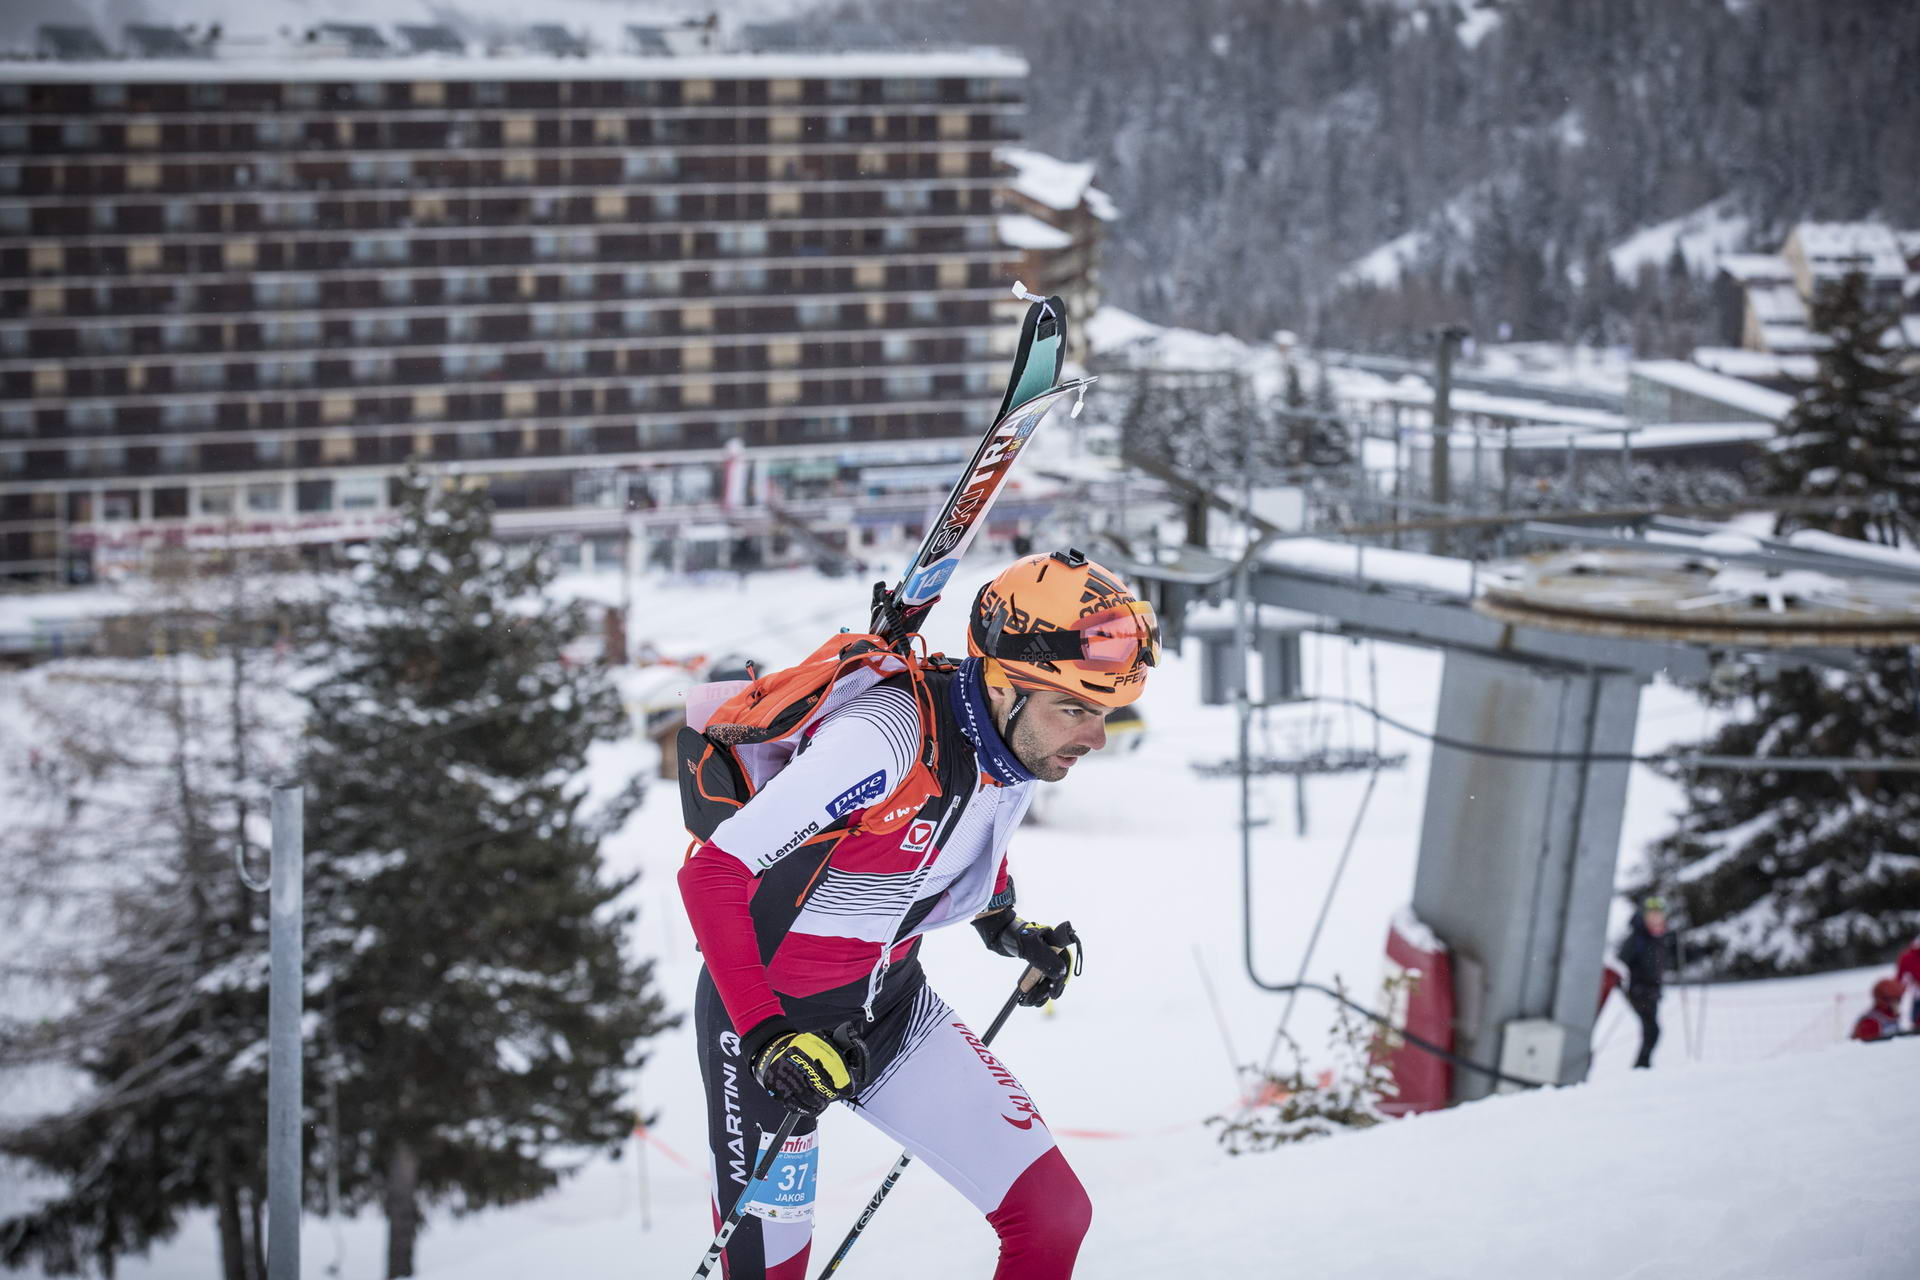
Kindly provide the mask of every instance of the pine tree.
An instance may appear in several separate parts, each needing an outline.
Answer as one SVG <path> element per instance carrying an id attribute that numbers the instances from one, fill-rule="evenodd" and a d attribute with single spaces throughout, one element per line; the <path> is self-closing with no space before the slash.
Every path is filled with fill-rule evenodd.
<path id="1" fill-rule="evenodd" d="M 1815 297 L 1811 309 L 1812 325 L 1831 342 L 1819 358 L 1817 385 L 1796 404 L 1782 427 L 1769 460 L 1771 489 L 1778 494 L 1841 501 L 1840 509 L 1814 516 L 1788 515 L 1781 522 L 1782 531 L 1813 527 L 1890 546 L 1920 530 L 1920 423 L 1915 422 L 1915 378 L 1900 369 L 1887 349 L 1887 334 L 1900 320 L 1899 310 L 1875 308 L 1869 300 L 1865 278 L 1855 272 Z"/>
<path id="2" fill-rule="evenodd" d="M 643 1061 L 640 1043 L 669 1024 L 647 963 L 634 962 L 624 941 L 635 911 L 620 901 L 634 879 L 603 877 L 597 846 L 631 811 L 638 789 L 590 811 L 581 784 L 589 747 L 627 731 L 622 706 L 602 670 L 568 665 L 561 649 L 590 625 L 577 606 L 557 607 L 542 597 L 552 574 L 540 557 L 494 543 L 484 493 L 407 477 L 398 526 L 368 548 L 321 644 L 329 675 L 310 690 L 307 822 L 310 865 L 309 1002 L 322 1018 L 316 1083 L 338 1097 L 333 1151 L 347 1208 L 379 1204 L 389 1220 L 387 1275 L 410 1276 L 423 1204 L 445 1200 L 461 1211 L 522 1201 L 552 1188 L 567 1170 L 560 1152 L 619 1147 L 634 1118 L 621 1107 L 627 1075 Z"/>
<path id="3" fill-rule="evenodd" d="M 31 746 L 7 756 L 30 762 L 10 789 L 18 799 L 0 845 L 11 934 L 35 938 L 30 953 L 42 998 L 72 992 L 43 1018 L 0 1019 L 0 1066 L 64 1065 L 87 1084 L 72 1107 L 0 1130 L 0 1150 L 65 1185 L 0 1226 L 0 1261 L 13 1268 L 34 1261 L 51 1273 L 112 1272 L 117 1262 L 172 1236 L 192 1210 L 214 1211 L 223 1280 L 264 1280 L 267 958 L 266 898 L 243 883 L 235 860 L 266 867 L 259 811 L 265 773 L 287 757 L 293 700 L 267 697 L 268 675 L 247 645 L 263 605 L 245 588 L 245 565 L 224 578 L 183 583 L 151 621 L 164 656 L 149 660 L 74 663 L 40 685 L 15 724 Z M 215 602 L 191 606 L 187 595 L 210 585 Z M 183 637 L 226 653 L 181 653 Z"/>
<path id="4" fill-rule="evenodd" d="M 1677 830 L 1651 848 L 1649 888 L 1665 890 L 1690 952 L 1711 972 L 1732 976 L 1811 971 L 1880 962 L 1920 928 L 1920 774 L 1689 769 L 1678 772 L 1689 801 Z M 1767 474 L 1773 493 L 1839 499 L 1837 511 L 1782 517 L 1781 528 L 1815 528 L 1892 543 L 1920 532 L 1920 468 L 1913 465 L 1915 392 L 1881 344 L 1887 321 L 1866 307 L 1862 282 L 1855 276 L 1816 303 L 1814 321 L 1832 342 L 1820 358 L 1820 378 L 1783 423 Z M 1853 669 L 1807 668 L 1767 674 L 1749 668 L 1714 694 L 1741 714 L 1700 747 L 1704 754 L 1756 757 L 1920 758 L 1920 673 L 1909 650 L 1864 650 Z"/>

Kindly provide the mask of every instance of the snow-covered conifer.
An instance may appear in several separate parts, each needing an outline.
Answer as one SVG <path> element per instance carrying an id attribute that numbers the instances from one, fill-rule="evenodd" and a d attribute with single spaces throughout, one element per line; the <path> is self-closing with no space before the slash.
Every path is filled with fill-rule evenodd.
<path id="1" fill-rule="evenodd" d="M 348 1206 L 380 1205 L 389 1220 L 388 1276 L 411 1275 L 422 1206 L 437 1200 L 465 1210 L 526 1200 L 555 1186 L 579 1151 L 619 1146 L 633 1127 L 623 1096 L 645 1040 L 668 1024 L 647 963 L 632 958 L 625 938 L 635 910 L 621 901 L 632 880 L 604 876 L 598 845 L 630 812 L 638 787 L 590 805 L 583 783 L 590 746 L 628 731 L 616 691 L 600 669 L 569 664 L 562 648 L 591 628 L 577 606 L 557 607 L 542 594 L 551 574 L 539 556 L 494 542 L 484 491 L 414 477 L 405 479 L 399 524 L 368 548 L 320 646 L 326 676 L 311 687 L 307 817 L 310 874 L 309 1005 L 320 1017 L 316 1087 L 337 1090 L 339 1127 L 315 1158 L 336 1159 Z"/>

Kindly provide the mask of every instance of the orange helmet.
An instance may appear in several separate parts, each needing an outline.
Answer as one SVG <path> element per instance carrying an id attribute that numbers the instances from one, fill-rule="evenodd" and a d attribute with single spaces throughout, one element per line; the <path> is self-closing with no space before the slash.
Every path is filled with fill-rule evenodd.
<path id="1" fill-rule="evenodd" d="M 968 654 L 989 660 L 989 679 L 995 671 L 1017 689 L 1061 691 L 1101 706 L 1118 707 L 1133 702 L 1144 688 L 1147 667 L 1157 664 L 1160 649 L 1158 625 L 1151 606 L 1135 598 L 1114 574 L 1075 550 L 1029 556 L 1014 563 L 979 591 L 970 616 Z"/>

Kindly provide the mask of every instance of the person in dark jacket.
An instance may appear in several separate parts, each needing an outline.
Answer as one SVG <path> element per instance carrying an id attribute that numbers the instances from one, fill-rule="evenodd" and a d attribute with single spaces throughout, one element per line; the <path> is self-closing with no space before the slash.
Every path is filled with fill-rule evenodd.
<path id="1" fill-rule="evenodd" d="M 1664 900 L 1654 896 L 1647 899 L 1633 919 L 1629 934 L 1616 953 L 1627 972 L 1627 999 L 1640 1021 L 1642 1034 L 1640 1049 L 1634 1065 L 1637 1069 L 1650 1067 L 1653 1052 L 1660 1035 L 1658 1013 L 1665 971 L 1674 967 L 1673 939 L 1668 935 Z"/>

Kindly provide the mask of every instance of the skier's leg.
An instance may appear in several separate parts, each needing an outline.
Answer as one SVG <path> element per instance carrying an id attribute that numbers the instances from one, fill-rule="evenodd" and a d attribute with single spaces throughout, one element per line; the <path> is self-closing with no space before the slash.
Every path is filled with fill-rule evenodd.
<path id="1" fill-rule="evenodd" d="M 754 1079 L 742 1056 L 741 1045 L 708 974 L 703 966 L 695 998 L 695 1026 L 707 1110 L 712 1202 L 716 1230 L 746 1185 L 761 1136 L 772 1133 L 784 1118 L 784 1111 Z M 731 1280 L 804 1280 L 812 1231 L 813 1190 L 810 1175 L 805 1181 L 803 1201 L 767 1210 L 756 1206 L 743 1215 L 723 1255 L 724 1273 Z M 788 1148 L 818 1142 L 817 1120 L 802 1119 Z"/>
<path id="2" fill-rule="evenodd" d="M 1091 1204 L 1021 1083 L 930 988 L 920 989 L 900 1048 L 880 1065 L 854 1105 L 858 1113 L 895 1138 L 978 1207 L 1001 1237 L 1001 1256 L 994 1280 L 1067 1280 L 1091 1218 Z"/>
<path id="3" fill-rule="evenodd" d="M 1650 996 L 1643 994 L 1633 996 L 1630 1002 L 1641 1023 L 1641 1044 L 1635 1064 L 1635 1068 L 1650 1068 L 1652 1055 L 1660 1035 L 1658 1020 L 1658 995 Z"/>

